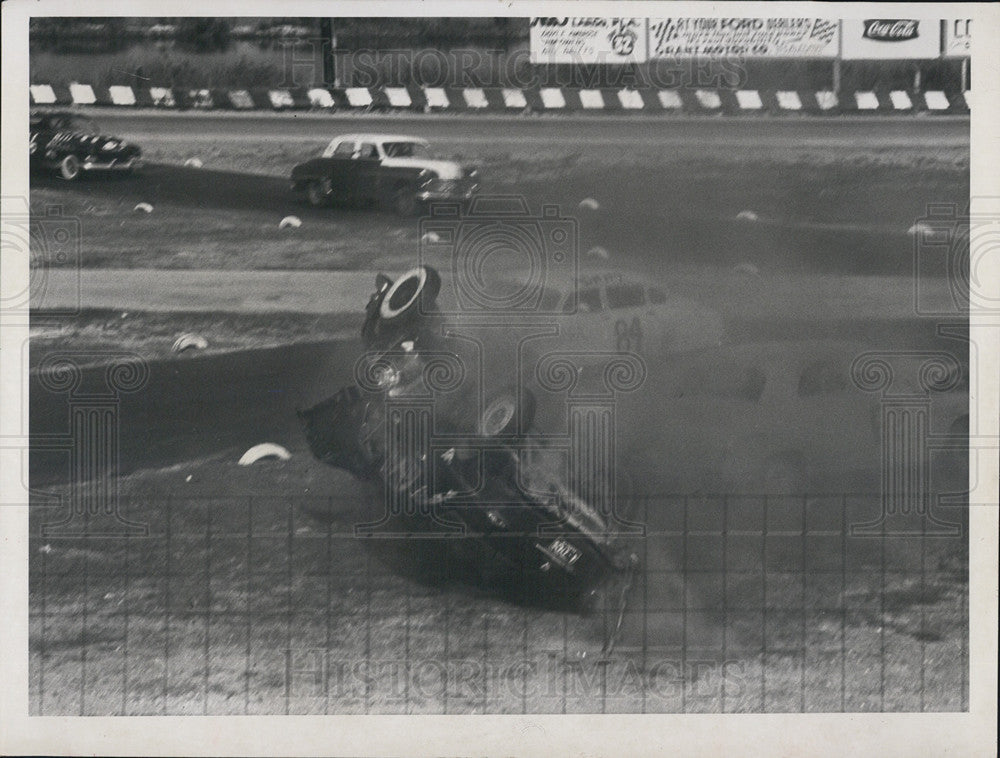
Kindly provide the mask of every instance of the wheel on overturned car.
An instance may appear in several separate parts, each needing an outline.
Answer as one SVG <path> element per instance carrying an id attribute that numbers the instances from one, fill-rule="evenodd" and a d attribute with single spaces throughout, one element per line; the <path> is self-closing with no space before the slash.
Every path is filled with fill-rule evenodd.
<path id="1" fill-rule="evenodd" d="M 513 385 L 503 388 L 489 397 L 480 418 L 478 431 L 481 436 L 490 437 L 502 437 L 516 435 L 518 431 L 527 429 L 534 419 L 536 403 L 534 396 L 529 390 Z"/>
<path id="2" fill-rule="evenodd" d="M 440 276 L 434 268 L 427 266 L 420 266 L 404 273 L 391 284 L 382 299 L 378 313 L 380 320 L 388 325 L 404 321 L 414 314 L 433 305 L 440 290 L 441 282 Z"/>
<path id="3" fill-rule="evenodd" d="M 534 395 L 527 388 L 520 388 L 516 385 L 510 385 L 494 393 L 487 400 L 480 416 L 477 432 L 481 437 L 505 439 L 525 433 L 534 420 L 536 404 Z M 494 476 L 508 475 L 517 481 L 521 457 L 519 451 L 502 444 L 498 449 L 484 451 L 483 460 L 485 471 Z"/>
<path id="4" fill-rule="evenodd" d="M 59 173 L 62 178 L 67 181 L 72 181 L 78 178 L 81 170 L 79 160 L 75 155 L 70 154 L 65 156 L 59 163 Z"/>

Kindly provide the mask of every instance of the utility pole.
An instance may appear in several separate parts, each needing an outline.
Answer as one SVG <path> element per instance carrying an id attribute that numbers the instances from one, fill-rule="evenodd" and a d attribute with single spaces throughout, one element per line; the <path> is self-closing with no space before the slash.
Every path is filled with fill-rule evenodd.
<path id="1" fill-rule="evenodd" d="M 843 20 L 837 21 L 837 43 L 838 47 L 836 56 L 834 58 L 832 68 L 832 91 L 838 99 L 841 87 L 841 68 L 843 56 Z"/>
<path id="2" fill-rule="evenodd" d="M 319 52 L 321 60 L 317 68 L 317 72 L 322 71 L 322 85 L 336 87 L 340 85 L 337 75 L 335 58 L 337 46 L 336 37 L 332 18 L 319 18 L 319 35 L 320 39 Z"/>

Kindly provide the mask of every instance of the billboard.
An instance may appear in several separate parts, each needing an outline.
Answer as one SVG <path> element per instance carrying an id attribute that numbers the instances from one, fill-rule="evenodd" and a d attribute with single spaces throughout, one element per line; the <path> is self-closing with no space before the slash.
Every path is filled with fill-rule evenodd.
<path id="1" fill-rule="evenodd" d="M 810 18 L 655 18 L 649 20 L 649 58 L 711 57 L 730 56 L 768 58 L 792 57 L 835 58 L 839 51 L 839 22 L 835 20 Z"/>
<path id="2" fill-rule="evenodd" d="M 971 57 L 971 19 L 965 19 L 947 19 L 942 22 L 943 30 L 943 57 Z"/>
<path id="3" fill-rule="evenodd" d="M 543 17 L 535 17 L 530 20 L 530 62 L 535 63 L 571 63 L 576 64 L 609 63 L 613 64 L 642 63 L 647 60 L 647 20 L 643 18 Z"/>
<path id="4" fill-rule="evenodd" d="M 845 60 L 854 59 L 929 59 L 939 57 L 941 48 L 941 25 L 939 20 L 903 18 L 871 18 L 867 19 L 846 19 L 842 21 L 842 56 Z"/>

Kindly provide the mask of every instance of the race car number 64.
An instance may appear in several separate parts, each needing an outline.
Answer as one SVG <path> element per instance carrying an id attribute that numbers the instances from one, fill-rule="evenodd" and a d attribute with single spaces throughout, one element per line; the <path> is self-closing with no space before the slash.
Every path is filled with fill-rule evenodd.
<path id="1" fill-rule="evenodd" d="M 642 330 L 640 321 L 638 317 L 634 317 L 630 322 L 626 319 L 618 319 L 615 323 L 615 347 L 618 352 L 641 352 L 642 340 Z"/>

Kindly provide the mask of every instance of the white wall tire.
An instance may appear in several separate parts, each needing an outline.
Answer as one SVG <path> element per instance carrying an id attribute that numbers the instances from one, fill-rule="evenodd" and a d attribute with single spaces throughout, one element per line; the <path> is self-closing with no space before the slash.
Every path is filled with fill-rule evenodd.
<path id="1" fill-rule="evenodd" d="M 72 181 L 78 178 L 81 170 L 79 161 L 75 155 L 70 154 L 65 156 L 60 162 L 59 167 L 60 177 L 67 181 Z"/>
<path id="2" fill-rule="evenodd" d="M 487 400 L 479 421 L 478 432 L 483 437 L 499 437 L 510 436 L 522 433 L 532 424 L 535 415 L 536 403 L 534 395 L 527 388 L 519 388 L 515 385 L 505 388 L 494 394 Z"/>
<path id="3" fill-rule="evenodd" d="M 393 322 L 405 318 L 419 308 L 420 304 L 431 305 L 440 290 L 440 277 L 434 268 L 421 266 L 404 273 L 391 285 L 383 298 L 379 310 L 379 317 L 384 322 Z"/>

